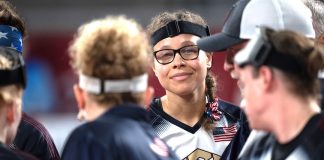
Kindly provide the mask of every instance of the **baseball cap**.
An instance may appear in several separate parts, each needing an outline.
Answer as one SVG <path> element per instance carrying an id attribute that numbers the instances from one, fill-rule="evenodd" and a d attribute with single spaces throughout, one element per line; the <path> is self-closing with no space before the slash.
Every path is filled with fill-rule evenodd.
<path id="1" fill-rule="evenodd" d="M 280 30 L 284 29 L 293 31 L 298 32 L 306 36 L 311 38 L 315 38 L 315 32 L 313 28 L 312 21 L 312 14 L 310 10 L 306 7 L 302 1 L 298 0 L 251 0 L 246 6 L 243 12 L 241 22 L 241 27 L 240 38 L 245 39 L 251 39 L 256 33 L 257 27 L 262 26 L 266 26 L 271 28 L 275 30 Z"/>
<path id="2" fill-rule="evenodd" d="M 205 37 L 201 39 L 197 42 L 200 49 L 201 49 L 208 52 L 220 51 L 224 50 L 229 47 L 243 41 L 243 39 L 240 39 L 240 27 L 242 14 L 245 7 L 248 3 L 251 0 L 238 0 L 232 7 L 226 19 L 223 27 L 221 32 L 208 37 Z"/>

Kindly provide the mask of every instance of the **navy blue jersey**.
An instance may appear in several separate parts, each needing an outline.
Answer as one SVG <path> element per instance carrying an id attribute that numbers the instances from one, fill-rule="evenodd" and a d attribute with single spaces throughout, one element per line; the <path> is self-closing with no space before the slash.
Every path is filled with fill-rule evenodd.
<path id="1" fill-rule="evenodd" d="M 313 160 L 324 160 L 324 137 L 323 139 L 324 131 L 324 117 L 323 113 L 316 115 L 312 117 L 300 133 L 294 139 L 289 142 L 285 144 L 280 144 L 276 139 L 274 135 L 269 133 L 264 133 L 256 134 L 253 139 L 248 142 L 239 157 L 239 159 L 245 160 L 248 159 L 279 160 L 288 159 Z"/>
<path id="2" fill-rule="evenodd" d="M 0 160 L 39 160 L 33 156 L 18 150 L 14 151 L 7 147 L 7 146 L 0 142 Z"/>
<path id="3" fill-rule="evenodd" d="M 58 152 L 54 143 L 50 135 L 44 126 L 40 123 L 34 119 L 28 116 L 27 114 L 23 113 L 21 121 L 18 128 L 17 134 L 14 140 L 13 144 L 10 144 L 9 147 L 14 150 L 20 150 L 29 153 L 42 160 L 59 160 L 60 158 Z"/>
<path id="4" fill-rule="evenodd" d="M 163 141 L 158 138 L 149 122 L 149 118 L 146 111 L 138 106 L 133 104 L 124 104 L 112 108 L 97 119 L 91 122 L 86 123 L 75 129 L 69 137 L 64 148 L 62 155 L 62 160 L 169 160 L 178 159 L 175 155 Z"/>
<path id="5" fill-rule="evenodd" d="M 159 136 L 172 148 L 179 158 L 187 160 L 196 160 L 197 158 L 208 159 L 236 159 L 246 140 L 250 132 L 246 118 L 244 114 L 240 108 L 232 104 L 216 98 L 215 101 L 218 105 L 218 110 L 222 112 L 220 119 L 221 120 L 215 121 L 215 127 L 211 130 L 206 130 L 202 124 L 203 121 L 206 117 L 206 115 L 202 115 L 201 120 L 191 127 L 181 122 L 164 112 L 160 98 L 155 98 L 150 105 L 149 111 L 151 118 L 151 124 Z"/>
<path id="6" fill-rule="evenodd" d="M 250 134 L 251 130 L 250 130 L 246 115 L 245 114 L 242 110 L 240 113 L 240 117 L 238 120 L 239 126 L 238 131 L 224 152 L 222 156 L 222 160 L 233 160 L 237 159 L 246 141 Z"/>

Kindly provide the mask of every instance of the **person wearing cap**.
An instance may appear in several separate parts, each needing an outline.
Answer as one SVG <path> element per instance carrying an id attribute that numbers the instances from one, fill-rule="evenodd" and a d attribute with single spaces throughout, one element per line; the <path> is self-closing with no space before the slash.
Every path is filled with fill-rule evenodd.
<path id="1" fill-rule="evenodd" d="M 244 152 L 240 155 L 239 159 L 292 159 L 315 160 L 324 158 L 324 140 L 323 136 L 324 132 L 324 114 L 322 114 L 318 102 L 319 94 L 319 81 L 317 77 L 318 72 L 324 69 L 324 51 L 322 47 L 315 45 L 315 41 L 306 37 L 302 34 L 288 30 L 275 31 L 265 27 L 260 27 L 259 31 L 251 40 L 244 49 L 235 56 L 234 61 L 238 68 L 239 82 L 241 85 L 242 94 L 244 101 L 242 107 L 246 112 L 250 127 L 254 129 L 266 131 L 266 134 L 254 138 L 254 141 L 248 145 Z"/>
<path id="2" fill-rule="evenodd" d="M 204 19 L 200 16 L 189 11 L 180 10 L 175 12 L 165 12 L 160 14 L 153 18 L 147 29 L 150 36 L 153 47 L 153 64 L 152 68 L 161 85 L 165 90 L 165 96 L 154 98 L 148 109 L 151 115 L 151 122 L 156 132 L 176 153 L 180 159 L 195 160 L 200 158 L 205 159 L 225 159 L 231 155 L 224 153 L 240 126 L 239 120 L 242 112 L 240 108 L 216 97 L 215 92 L 216 82 L 210 70 L 212 66 L 212 53 L 201 51 L 197 45 L 197 41 L 201 38 L 209 35 L 208 27 Z"/>
<path id="3" fill-rule="evenodd" d="M 256 27 L 261 26 L 267 26 L 276 30 L 289 29 L 301 33 L 310 38 L 315 38 L 315 32 L 312 25 L 312 15 L 309 9 L 301 1 L 289 0 L 238 0 L 233 6 L 225 22 L 221 32 L 201 39 L 198 42 L 198 46 L 203 50 L 209 52 L 217 52 L 226 50 L 227 57 L 224 63 L 224 70 L 230 73 L 230 74 L 233 79 L 237 79 L 237 76 L 233 62 L 233 58 L 237 52 L 245 46 L 248 40 L 252 38 L 256 31 Z"/>
<path id="4" fill-rule="evenodd" d="M 230 73 L 231 77 L 237 81 L 237 69 L 233 62 L 233 58 L 237 52 L 241 50 L 253 36 L 256 30 L 256 27 L 264 25 L 272 28 L 276 30 L 289 29 L 300 33 L 310 38 L 315 38 L 315 32 L 312 25 L 311 11 L 300 1 L 289 0 L 238 0 L 233 6 L 225 22 L 221 32 L 198 40 L 198 45 L 202 50 L 210 52 L 226 51 L 226 58 L 224 64 L 224 70 Z M 242 141 L 247 143 L 253 140 L 254 136 L 265 134 L 262 132 L 253 130 L 250 134 L 248 140 L 237 137 L 233 140 L 231 146 L 238 146 L 237 143 L 242 144 Z M 246 126 L 237 132 L 249 133 L 248 122 L 246 122 L 242 126 Z M 243 152 L 245 147 L 241 147 Z M 241 118 L 244 119 L 244 114 Z M 237 159 L 234 156 L 233 159 Z M 238 87 L 240 88 L 239 82 Z"/>
<path id="5" fill-rule="evenodd" d="M 233 59 L 234 55 L 242 48 L 245 46 L 248 40 L 239 38 L 240 34 L 240 26 L 243 12 L 245 7 L 251 0 L 238 0 L 232 7 L 229 12 L 221 32 L 217 34 L 202 38 L 202 39 L 198 40 L 198 46 L 203 50 L 209 52 L 226 51 L 226 58 L 224 64 L 224 70 L 230 73 L 230 75 L 233 79 L 237 79 L 237 75 L 234 70 Z M 223 153 L 231 155 L 227 159 L 231 160 L 232 159 L 237 159 L 238 156 L 250 133 L 250 129 L 245 115 L 243 112 L 240 116 L 240 120 L 241 124 L 236 136 L 234 138 L 228 147 L 229 149 L 225 151 L 231 153 Z"/>
<path id="6" fill-rule="evenodd" d="M 215 52 L 226 51 L 226 58 L 224 64 L 224 70 L 230 73 L 230 76 L 234 79 L 238 79 L 234 70 L 233 59 L 234 55 L 241 49 L 244 47 L 248 40 L 249 39 L 244 39 L 240 38 L 241 26 L 242 15 L 244 10 L 246 6 L 250 1 L 251 0 L 238 0 L 232 7 L 230 11 L 229 12 L 224 24 L 221 32 L 198 40 L 198 46 L 203 50 L 209 52 Z"/>
<path id="7" fill-rule="evenodd" d="M 316 37 L 316 41 L 318 45 L 324 45 L 324 5 L 324 1 L 322 0 L 304 0 L 304 2 L 309 9 L 310 9 L 312 13 L 313 25 L 315 31 Z M 319 77 L 321 84 L 321 93 L 322 97 L 321 101 L 321 105 L 322 111 L 324 108 L 324 71 L 320 71 L 319 76 Z"/>
<path id="8" fill-rule="evenodd" d="M 62 160 L 100 160 L 104 159 L 133 160 L 169 160 L 178 159 L 165 143 L 157 136 L 149 122 L 149 116 L 143 106 L 145 103 L 149 103 L 153 94 L 152 89 L 147 87 L 149 59 L 151 49 L 144 30 L 134 20 L 126 18 L 122 16 L 116 17 L 108 17 L 94 20 L 81 26 L 78 31 L 74 40 L 69 49 L 71 61 L 71 65 L 79 77 L 79 83 L 74 85 L 74 93 L 79 109 L 79 114 L 78 118 L 88 122 L 76 128 L 69 137 L 65 145 L 62 155 Z"/>
<path id="9" fill-rule="evenodd" d="M 21 121 L 19 125 L 17 134 L 13 142 L 8 146 L 17 153 L 23 151 L 31 154 L 40 159 L 45 160 L 59 160 L 59 155 L 55 145 L 50 135 L 46 129 L 41 123 L 29 116 L 23 111 Z M 15 7 L 8 1 L 0 1 L 0 31 L 2 34 L 0 40 L 0 47 L 10 48 L 16 50 L 15 54 L 16 53 L 22 55 L 23 53 L 23 41 L 27 34 L 26 26 L 24 22 L 15 9 Z"/>

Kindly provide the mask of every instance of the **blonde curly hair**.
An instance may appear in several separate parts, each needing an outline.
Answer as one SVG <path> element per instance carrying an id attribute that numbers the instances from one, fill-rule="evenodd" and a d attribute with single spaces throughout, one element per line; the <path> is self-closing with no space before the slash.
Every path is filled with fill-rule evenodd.
<path id="1" fill-rule="evenodd" d="M 109 16 L 102 19 L 98 19 L 83 25 L 79 29 L 74 40 L 69 49 L 71 61 L 71 65 L 77 74 L 81 73 L 87 76 L 102 79 L 116 80 L 121 79 L 127 79 L 147 73 L 149 65 L 149 56 L 151 56 L 151 47 L 146 35 L 141 26 L 132 19 L 128 19 L 123 16 L 112 17 L 114 16 Z M 131 102 L 140 103 L 142 100 L 142 94 L 128 93 L 105 93 L 101 94 L 90 94 L 93 100 L 100 104 L 114 104 L 116 105 L 125 102 Z"/>

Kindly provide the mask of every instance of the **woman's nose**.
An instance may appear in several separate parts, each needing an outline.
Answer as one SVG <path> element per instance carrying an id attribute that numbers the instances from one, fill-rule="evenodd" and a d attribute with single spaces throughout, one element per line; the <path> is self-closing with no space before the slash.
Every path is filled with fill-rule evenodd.
<path id="1" fill-rule="evenodd" d="M 173 67 L 175 68 L 180 67 L 185 65 L 184 59 L 179 55 L 181 54 L 175 54 L 175 56 L 173 62 Z"/>

